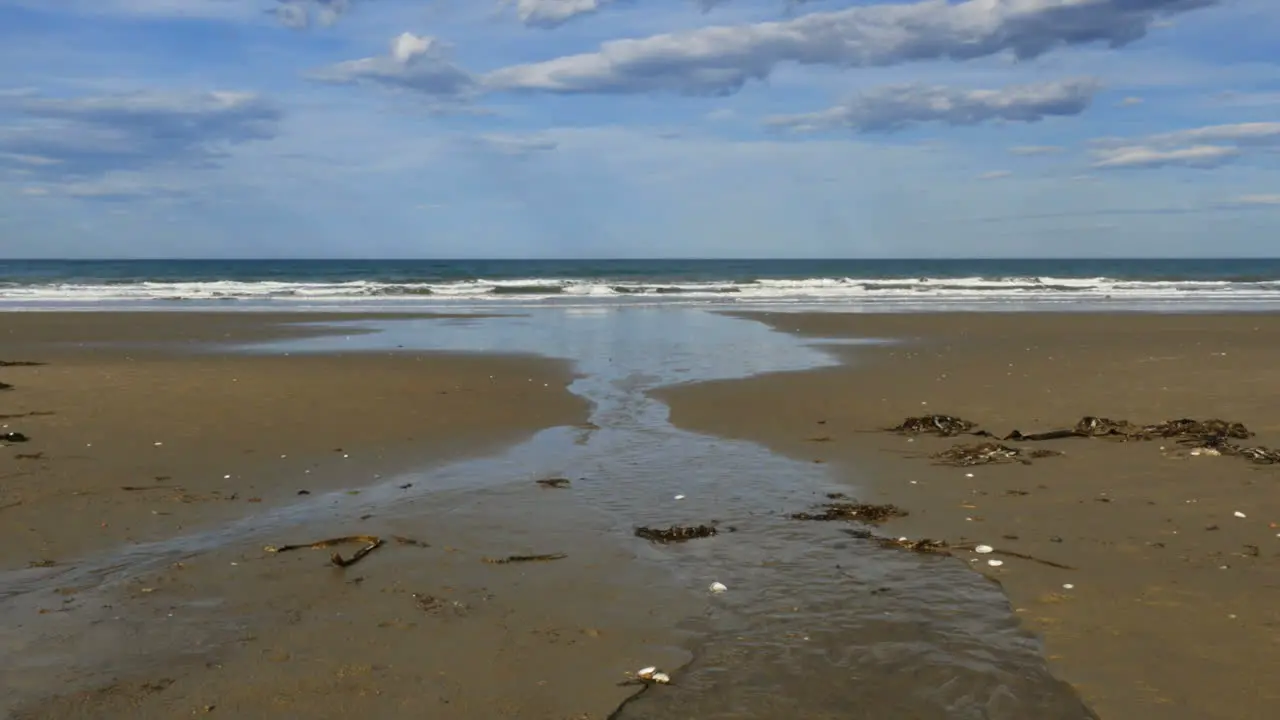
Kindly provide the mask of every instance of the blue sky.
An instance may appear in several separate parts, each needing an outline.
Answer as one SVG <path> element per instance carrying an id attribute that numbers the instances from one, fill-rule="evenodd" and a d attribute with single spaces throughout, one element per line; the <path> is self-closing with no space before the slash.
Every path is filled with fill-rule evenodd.
<path id="1" fill-rule="evenodd" d="M 1280 3 L 1275 0 L 990 0 L 902 2 L 854 0 L 0 0 L 0 257 L 208 257 L 1089 256 L 1280 255 Z"/>

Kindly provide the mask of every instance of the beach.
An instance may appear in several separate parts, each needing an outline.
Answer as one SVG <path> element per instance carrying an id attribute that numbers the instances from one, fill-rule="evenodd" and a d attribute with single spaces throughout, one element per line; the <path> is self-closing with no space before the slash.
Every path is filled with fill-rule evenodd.
<path id="1" fill-rule="evenodd" d="M 1280 319 L 1271 314 L 1203 315 L 1006 313 L 906 314 L 775 313 L 744 316 L 819 343 L 852 337 L 896 340 L 880 346 L 828 347 L 846 361 L 837 367 L 683 386 L 659 392 L 678 427 L 760 443 L 796 459 L 833 465 L 865 503 L 893 503 L 910 513 L 877 530 L 886 536 L 986 544 L 998 551 L 987 555 L 956 549 L 955 556 L 999 583 L 1024 626 L 1043 638 L 1051 669 L 1074 686 L 1101 718 L 1269 718 L 1280 695 L 1271 679 L 1280 664 L 1280 496 L 1274 491 L 1280 469 L 1235 456 L 1198 454 L 1172 440 L 1065 439 L 1007 445 L 1059 451 L 1063 455 L 1005 464 L 964 467 L 939 466 L 928 456 L 957 444 L 985 442 L 990 438 L 913 436 L 882 432 L 911 416 L 940 413 L 970 420 L 999 437 L 1073 427 L 1085 415 L 1146 424 L 1181 418 L 1218 418 L 1244 423 L 1257 436 L 1233 443 L 1280 446 L 1280 418 L 1274 407 L 1274 390 L 1280 383 L 1275 341 Z"/>
<path id="2" fill-rule="evenodd" d="M 29 561 L 58 560 L 120 543 L 150 540 L 254 512 L 307 493 L 363 484 L 404 469 L 485 453 L 545 427 L 585 420 L 585 406 L 564 389 L 573 376 L 565 365 L 541 358 L 439 354 L 351 353 L 294 357 L 207 352 L 216 343 L 247 343 L 322 333 L 311 324 L 354 317 L 347 315 L 287 316 L 263 314 L 85 313 L 6 314 L 0 324 L 5 361 L 48 364 L 0 368 L 1 380 L 15 386 L 0 396 L 0 429 L 23 432 L 31 440 L 10 446 L 3 455 L 5 540 L 0 546 L 0 568 L 24 567 Z"/>
<path id="3" fill-rule="evenodd" d="M 583 314 L 551 309 L 503 313 L 43 312 L 2 315 L 0 430 L 30 437 L 0 449 L 0 608 L 6 615 L 2 710 L 15 718 L 338 717 L 531 718 L 554 720 L 837 717 L 938 719 L 1269 718 L 1280 639 L 1276 605 L 1280 502 L 1269 489 L 1277 469 L 1237 455 L 1195 454 L 1175 439 L 998 439 L 1070 427 L 1086 415 L 1147 424 L 1185 417 L 1240 421 L 1257 435 L 1230 440 L 1242 447 L 1280 445 L 1268 389 L 1280 380 L 1270 340 L 1280 323 L 1273 315 L 990 313 L 872 314 L 724 313 L 698 308 L 621 309 Z M 951 468 L 928 457 L 955 445 L 985 441 L 1025 450 L 1022 461 Z M 825 503 L 851 501 L 896 505 L 908 515 L 870 524 L 802 521 Z M 958 415 L 990 436 L 885 433 L 911 415 Z M 700 539 L 665 544 L 635 537 L 638 527 L 711 527 Z M 942 552 L 911 552 L 874 539 L 945 540 Z M 625 682 L 646 665 L 671 673 L 669 687 Z"/>
<path id="4" fill-rule="evenodd" d="M 583 595 L 565 597 L 565 584 L 617 559 L 608 548 L 580 548 L 560 563 L 536 563 L 536 572 L 480 562 L 483 557 L 564 549 L 584 527 L 568 521 L 564 499 L 510 467 L 516 487 L 457 497 L 445 493 L 416 502 L 408 484 L 383 489 L 404 497 L 379 510 L 325 510 L 398 473 L 489 453 L 553 425 L 572 426 L 586 419 L 584 402 L 565 391 L 573 375 L 565 363 L 527 356 L 402 353 L 321 354 L 295 357 L 220 352 L 209 342 L 240 343 L 322 334 L 299 324 L 353 319 L 343 315 L 38 313 L 4 315 L 0 380 L 13 386 L 0 395 L 0 426 L 29 438 L 0 449 L 0 566 L 5 572 L 5 713 L 38 718 L 176 717 L 209 713 L 235 717 L 294 716 L 568 717 L 610 710 L 634 690 L 615 686 L 637 649 L 654 639 L 651 612 L 601 602 L 619 591 L 582 581 Z M 278 544 L 369 533 L 387 536 L 387 544 L 347 572 L 328 566 L 329 549 L 267 554 L 263 537 Z M 313 497 L 319 508 L 273 520 L 271 514 Z M 349 557 L 359 544 L 333 548 Z"/>

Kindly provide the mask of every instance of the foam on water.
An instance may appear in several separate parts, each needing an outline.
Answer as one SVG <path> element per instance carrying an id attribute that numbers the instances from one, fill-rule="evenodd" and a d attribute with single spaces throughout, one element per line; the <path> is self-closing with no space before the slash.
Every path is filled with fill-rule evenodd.
<path id="1" fill-rule="evenodd" d="M 542 277 L 464 280 L 441 282 L 387 282 L 363 279 L 340 282 L 252 280 L 93 282 L 0 283 L 0 307 L 64 307 L 91 304 L 206 304 L 210 302 L 243 301 L 274 306 L 279 309 L 347 304 L 405 307 L 577 304 L 712 304 L 727 305 L 828 304 L 877 306 L 1018 303 L 1054 305 L 1149 303 L 1174 302 L 1217 306 L 1280 305 L 1280 280 L 1134 280 L 1104 277 L 974 277 L 881 278 L 827 277 L 694 282 Z"/>

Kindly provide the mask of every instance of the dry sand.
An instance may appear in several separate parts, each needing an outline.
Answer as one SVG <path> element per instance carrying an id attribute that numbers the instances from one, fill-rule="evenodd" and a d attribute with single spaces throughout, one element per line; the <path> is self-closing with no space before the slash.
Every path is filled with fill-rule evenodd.
<path id="1" fill-rule="evenodd" d="M 1280 667 L 1280 465 L 1259 466 L 1239 457 L 1193 456 L 1170 440 L 1126 442 L 1078 438 L 1008 445 L 1059 450 L 1066 454 L 1021 464 L 959 468 L 935 465 L 928 454 L 979 438 L 914 438 L 877 431 L 915 414 L 944 413 L 968 419 L 999 435 L 1069 427 L 1086 414 L 1149 424 L 1175 418 L 1221 418 L 1244 423 L 1258 435 L 1243 444 L 1280 446 L 1280 315 L 998 314 L 867 315 L 837 314 L 762 314 L 747 316 L 808 338 L 895 338 L 905 342 L 881 347 L 832 348 L 847 364 L 826 369 L 680 387 L 663 392 L 676 424 L 692 430 L 755 441 L 793 457 L 828 463 L 855 486 L 861 501 L 899 504 L 911 514 L 884 526 L 886 535 L 980 543 L 1074 568 L 1065 570 L 1009 555 L 957 552 L 957 557 L 1001 583 L 1027 627 L 1041 635 L 1054 672 L 1074 685 L 1104 720 L 1137 718 L 1242 720 L 1274 717 L 1280 689 L 1273 680 Z"/>
<path id="2" fill-rule="evenodd" d="M 550 426 L 582 423 L 585 403 L 566 391 L 571 371 L 562 363 L 527 357 L 355 353 L 317 356 L 262 357 L 205 352 L 212 343 L 315 334 L 297 322 L 347 318 L 318 315 L 21 313 L 0 315 L 0 360 L 47 362 L 31 367 L 0 367 L 1 431 L 25 433 L 31 440 L 0 447 L 0 595 L 7 621 L 0 630 L 0 715 L 46 718 L 300 717 L 567 718 L 603 717 L 636 689 L 616 687 L 624 671 L 656 661 L 672 667 L 685 659 L 674 627 L 688 608 L 659 594 L 661 583 L 634 567 L 621 579 L 609 569 L 629 566 L 626 550 L 580 543 L 594 529 L 578 521 L 569 491 L 542 489 L 512 467 L 513 484 L 480 492 L 413 494 L 389 512 L 291 528 L 273 543 L 295 543 L 348 534 L 400 534 L 428 544 L 421 547 L 390 542 L 350 569 L 333 568 L 326 551 L 264 552 L 262 540 L 227 542 L 107 589 L 95 587 L 95 572 L 127 572 L 130 549 L 259 515 L 331 490 L 358 490 L 392 474 L 494 450 Z M 569 558 L 548 563 L 493 565 L 482 557 L 568 551 Z"/>

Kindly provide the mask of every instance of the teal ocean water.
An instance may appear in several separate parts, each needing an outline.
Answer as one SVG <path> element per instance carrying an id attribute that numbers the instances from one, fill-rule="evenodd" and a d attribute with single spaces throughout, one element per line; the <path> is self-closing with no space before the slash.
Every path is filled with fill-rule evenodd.
<path id="1" fill-rule="evenodd" d="M 0 304 L 34 306 L 101 304 L 244 302 L 277 306 L 325 306 L 354 303 L 415 307 L 425 305 L 659 303 L 765 305 L 943 306 L 1017 302 L 1043 304 L 1192 302 L 1204 306 L 1280 303 L 1280 259 L 807 260 L 272 260 L 0 261 Z"/>

